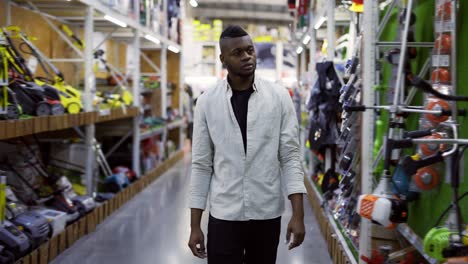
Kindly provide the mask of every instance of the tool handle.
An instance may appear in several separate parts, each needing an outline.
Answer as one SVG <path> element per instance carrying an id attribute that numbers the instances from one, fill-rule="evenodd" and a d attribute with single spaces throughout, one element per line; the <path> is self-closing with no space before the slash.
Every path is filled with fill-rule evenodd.
<path id="1" fill-rule="evenodd" d="M 364 112 L 366 110 L 366 106 L 362 105 L 358 106 L 344 106 L 344 110 L 347 112 Z"/>
<path id="2" fill-rule="evenodd" d="M 413 142 L 411 138 L 406 138 L 408 139 L 401 139 L 397 140 L 393 139 L 391 141 L 391 146 L 392 150 L 394 149 L 398 149 L 409 148 L 413 146 Z"/>
<path id="3" fill-rule="evenodd" d="M 413 76 L 411 80 L 413 86 L 423 91 L 423 92 L 431 94 L 439 98 L 449 101 L 468 101 L 468 96 L 462 96 L 450 95 L 444 94 L 434 89 L 430 83 L 416 76 Z"/>
<path id="4" fill-rule="evenodd" d="M 432 133 L 430 129 L 426 130 L 424 130 L 410 131 L 404 132 L 403 137 L 406 138 L 419 138 L 432 135 Z"/>
<path id="5" fill-rule="evenodd" d="M 444 116 L 451 116 L 452 114 L 452 110 L 441 110 L 441 115 Z M 458 109 L 457 112 L 458 115 L 461 116 L 466 116 L 466 109 Z"/>
<path id="6" fill-rule="evenodd" d="M 444 160 L 442 153 L 443 152 L 438 152 L 434 154 L 425 158 L 416 161 L 415 160 L 417 169 L 419 169 L 436 163 L 443 162 Z"/>

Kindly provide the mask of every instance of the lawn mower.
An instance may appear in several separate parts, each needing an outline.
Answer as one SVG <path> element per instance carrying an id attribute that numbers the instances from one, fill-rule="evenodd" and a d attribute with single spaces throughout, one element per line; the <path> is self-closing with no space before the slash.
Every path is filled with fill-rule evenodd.
<path id="1" fill-rule="evenodd" d="M 19 259 L 29 253 L 31 248 L 31 244 L 29 239 L 27 235 L 23 232 L 14 224 L 6 220 L 0 227 L 0 244 L 6 249 L 14 255 L 15 259 Z"/>
<path id="2" fill-rule="evenodd" d="M 56 183 L 60 176 L 58 175 L 49 174 L 39 158 L 36 149 L 26 143 L 22 146 L 18 145 L 9 146 L 9 144 L 1 144 L 7 154 L 3 159 L 6 169 L 6 174 L 8 178 L 8 182 L 17 198 L 25 204 L 29 206 L 46 205 L 68 214 L 68 222 L 74 222 L 80 215 L 77 210 L 72 201 L 67 198 L 64 194 L 64 190 L 59 188 Z"/>
<path id="3" fill-rule="evenodd" d="M 44 88 L 48 94 L 53 93 L 55 94 L 54 99 L 60 101 L 64 108 L 69 113 L 79 113 L 83 107 L 81 99 L 81 93 L 76 89 L 65 83 L 63 75 L 50 61 L 31 41 L 24 33 L 20 31 L 18 27 L 8 27 L 9 30 L 15 33 L 15 36 L 23 41 L 19 44 L 19 48 L 23 53 L 28 54 L 36 58 L 44 72 L 46 73 L 47 77 L 39 77 L 34 78 L 26 66 L 22 67 L 24 72 L 27 76 L 28 80 Z M 13 45 L 12 41 L 10 45 Z"/>
<path id="4" fill-rule="evenodd" d="M 6 55 L 6 49 L 7 43 L 4 37 L 0 34 L 0 86 L 0 118 L 5 119 L 18 119 L 21 114 L 21 108 L 18 103 L 16 96 L 13 92 L 8 86 L 8 61 Z"/>
<path id="5" fill-rule="evenodd" d="M 49 223 L 50 221 L 51 232 L 50 237 L 53 237 L 63 232 L 64 231 L 67 224 L 69 218 L 65 212 L 54 210 L 49 208 L 36 206 L 37 207 L 32 207 L 32 211 L 35 212 L 45 218 Z"/>
<path id="6" fill-rule="evenodd" d="M 6 177 L 4 172 L 0 172 L 0 244 L 1 248 L 0 253 L 0 260 L 3 260 L 0 263 L 14 263 L 15 259 L 18 259 L 27 254 L 31 246 L 28 237 L 13 224 L 10 222 L 5 220 L 6 218 L 6 189 Z"/>
<path id="7" fill-rule="evenodd" d="M 133 101 L 133 97 L 127 87 L 129 86 L 125 75 L 116 68 L 109 64 L 104 58 L 104 51 L 100 49 L 94 53 L 94 57 L 97 62 L 101 62 L 105 67 L 106 71 L 110 74 L 108 81 L 109 84 L 115 86 L 114 89 L 108 92 L 98 93 L 98 96 L 104 98 L 104 103 L 102 107 L 116 108 L 124 106 L 130 106 Z"/>
<path id="8" fill-rule="evenodd" d="M 41 86 L 35 83 L 31 72 L 25 63 L 25 59 L 23 58 L 15 47 L 12 40 L 12 34 L 7 29 L 3 29 L 3 34 L 8 44 L 4 54 L 11 70 L 10 82 L 10 86 L 14 85 L 13 89 L 24 89 L 19 95 L 17 90 L 15 92 L 22 107 L 37 108 L 41 108 L 41 110 L 35 112 L 31 111 L 27 112 L 25 108 L 25 113 L 30 115 L 39 114 L 44 115 L 45 106 L 40 106 L 44 102 L 48 104 L 50 109 L 48 114 L 61 115 L 64 113 L 64 108 L 61 102 L 58 90 L 53 87 L 47 86 Z M 21 82 L 21 85 L 17 86 L 16 82 Z"/>
<path id="9" fill-rule="evenodd" d="M 56 184 L 59 188 L 63 190 L 64 196 L 71 200 L 75 206 L 82 216 L 85 215 L 93 210 L 96 206 L 94 199 L 91 196 L 83 195 L 80 196 L 76 194 L 71 183 L 70 182 L 67 177 L 62 176 L 57 182 Z"/>
<path id="10" fill-rule="evenodd" d="M 30 238 L 31 242 L 32 249 L 35 249 L 48 239 L 51 232 L 50 227 L 48 220 L 38 213 L 34 211 L 29 211 L 26 205 L 22 204 L 16 197 L 12 191 L 7 186 L 7 195 L 6 210 L 7 219 L 16 225 L 20 229 Z"/>

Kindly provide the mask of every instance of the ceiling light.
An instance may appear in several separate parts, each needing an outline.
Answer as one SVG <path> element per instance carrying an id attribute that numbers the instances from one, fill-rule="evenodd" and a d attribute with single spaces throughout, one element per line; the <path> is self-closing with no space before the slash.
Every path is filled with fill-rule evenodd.
<path id="1" fill-rule="evenodd" d="M 105 19 L 121 27 L 127 27 L 127 24 L 115 18 L 108 15 L 105 15 L 104 18 Z"/>
<path id="2" fill-rule="evenodd" d="M 296 49 L 296 53 L 298 54 L 302 53 L 303 49 L 303 48 L 304 47 L 300 46 Z"/>
<path id="3" fill-rule="evenodd" d="M 327 17 L 325 16 L 321 16 L 315 24 L 314 29 L 317 30 L 320 28 L 327 19 Z"/>
<path id="4" fill-rule="evenodd" d="M 175 53 L 179 53 L 180 51 L 177 47 L 170 45 L 168 47 L 169 50 Z"/>
<path id="5" fill-rule="evenodd" d="M 311 38 L 309 35 L 306 35 L 303 40 L 302 42 L 305 46 L 306 45 L 310 42 Z"/>
<path id="6" fill-rule="evenodd" d="M 146 39 L 156 44 L 160 44 L 160 40 L 153 36 L 148 34 L 147 34 L 143 37 Z"/>
<path id="7" fill-rule="evenodd" d="M 195 8 L 196 7 L 198 6 L 198 2 L 195 0 L 190 0 L 190 2 L 189 2 L 191 6 Z"/>

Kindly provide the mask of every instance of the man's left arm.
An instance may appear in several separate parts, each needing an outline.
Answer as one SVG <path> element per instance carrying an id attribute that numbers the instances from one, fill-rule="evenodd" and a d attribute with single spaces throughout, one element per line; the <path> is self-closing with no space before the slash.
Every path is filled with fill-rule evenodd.
<path id="1" fill-rule="evenodd" d="M 279 148 L 279 160 L 283 175 L 285 179 L 287 193 L 288 197 L 292 204 L 293 214 L 288 226 L 286 239 L 289 244 L 291 234 L 293 234 L 293 240 L 289 245 L 289 250 L 302 244 L 305 236 L 303 199 L 303 195 L 306 191 L 304 184 L 304 174 L 300 156 L 299 133 L 299 127 L 294 107 L 292 100 L 286 90 L 285 91 L 281 98 L 282 106 L 281 126 Z"/>

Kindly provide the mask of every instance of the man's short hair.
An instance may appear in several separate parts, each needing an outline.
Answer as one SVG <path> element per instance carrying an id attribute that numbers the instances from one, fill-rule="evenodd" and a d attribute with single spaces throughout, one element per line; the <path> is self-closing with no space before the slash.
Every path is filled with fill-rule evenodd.
<path id="1" fill-rule="evenodd" d="M 220 40 L 225 39 L 241 37 L 249 35 L 248 34 L 243 28 L 237 25 L 229 25 L 222 33 L 220 37 Z"/>

